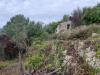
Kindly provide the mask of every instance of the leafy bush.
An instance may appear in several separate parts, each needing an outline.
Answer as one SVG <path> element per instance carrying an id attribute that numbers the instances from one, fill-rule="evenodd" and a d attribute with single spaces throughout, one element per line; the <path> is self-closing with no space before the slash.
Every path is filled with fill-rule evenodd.
<path id="1" fill-rule="evenodd" d="M 95 75 L 96 74 L 95 69 L 94 69 L 85 62 L 80 66 L 86 71 L 84 71 L 86 75 Z M 80 74 L 79 73 L 79 75 L 80 75 Z"/>
<path id="2" fill-rule="evenodd" d="M 83 21 L 84 20 L 86 24 L 96 23 L 100 23 L 100 16 L 99 18 L 100 12 L 100 6 L 96 6 L 92 8 L 88 8 L 85 12 L 83 17 Z"/>
<path id="3" fill-rule="evenodd" d="M 96 26 L 96 25 L 92 27 L 91 28 L 93 33 L 97 33 L 100 34 L 100 26 Z"/>
<path id="4" fill-rule="evenodd" d="M 32 44 L 32 47 L 36 49 L 41 50 L 47 48 L 48 46 L 47 42 L 42 42 L 44 41 L 36 40 L 38 41 L 34 41 Z"/>
<path id="5" fill-rule="evenodd" d="M 31 67 L 35 70 L 40 69 L 43 63 L 44 57 L 42 56 L 36 55 L 34 55 L 28 58 L 28 62 L 26 63 L 26 67 L 32 66 Z"/>
<path id="6" fill-rule="evenodd" d="M 0 62 L 0 69 L 4 68 L 8 66 L 8 63 Z"/>
<path id="7" fill-rule="evenodd" d="M 52 53 L 46 58 L 48 58 L 48 62 L 47 67 L 49 71 L 54 70 L 60 68 L 61 68 L 63 57 L 62 53 L 64 50 L 61 45 L 60 41 L 55 40 L 52 45 L 53 49 Z"/>
<path id="8" fill-rule="evenodd" d="M 91 32 L 87 29 L 85 30 L 81 30 L 76 33 L 72 33 L 69 38 L 70 39 L 85 39 L 89 37 L 90 35 L 91 37 Z"/>
<path id="9" fill-rule="evenodd" d="M 93 31 L 89 28 L 91 27 L 87 27 L 81 26 L 77 28 L 71 30 L 71 32 L 66 31 L 66 32 L 60 34 L 60 32 L 57 36 L 57 38 L 63 40 L 69 40 L 67 39 L 71 40 L 80 39 L 85 39 L 91 36 L 92 32 Z"/>
<path id="10" fill-rule="evenodd" d="M 96 56 L 98 58 L 100 58 L 100 41 L 99 43 L 100 39 L 100 36 L 95 36 L 97 37 L 92 37 L 92 42 L 95 46 Z"/>
<path id="11" fill-rule="evenodd" d="M 99 58 L 100 58 L 100 47 L 99 49 L 96 53 L 96 57 Z"/>
<path id="12" fill-rule="evenodd" d="M 98 42 L 96 45 L 96 57 L 99 58 L 100 58 L 100 44 Z"/>

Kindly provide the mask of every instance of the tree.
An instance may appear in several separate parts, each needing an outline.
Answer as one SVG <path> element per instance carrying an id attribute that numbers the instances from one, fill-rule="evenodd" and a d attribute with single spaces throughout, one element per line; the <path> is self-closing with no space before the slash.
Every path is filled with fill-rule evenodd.
<path id="1" fill-rule="evenodd" d="M 84 12 L 83 21 L 86 22 L 84 23 L 88 25 L 89 24 L 96 23 L 100 23 L 100 4 L 97 4 L 97 6 L 95 6 L 92 8 L 85 8 Z"/>
<path id="2" fill-rule="evenodd" d="M 24 15 L 16 15 L 10 19 L 10 22 L 9 20 L 5 26 L 4 25 L 3 32 L 5 33 L 15 42 L 17 43 L 19 50 L 20 48 L 20 47 L 26 50 L 28 50 L 29 44 L 30 46 L 29 39 L 27 33 L 28 32 L 27 28 L 28 28 L 30 22 L 29 19 L 24 17 Z M 22 51 L 23 51 L 23 50 L 22 49 Z"/>
<path id="3" fill-rule="evenodd" d="M 9 20 L 11 21 L 8 21 L 6 25 L 4 26 L 3 31 L 4 32 L 8 35 L 13 39 L 16 40 L 20 40 L 27 37 L 26 33 L 26 31 L 27 33 L 26 28 L 29 22 L 29 19 L 24 17 L 24 15 L 17 15 L 13 17 Z"/>
<path id="4" fill-rule="evenodd" d="M 46 26 L 45 27 L 46 32 L 48 32 L 50 34 L 54 33 L 59 23 L 57 22 L 53 22 L 51 23 Z"/>
<path id="5" fill-rule="evenodd" d="M 64 15 L 62 21 L 63 22 L 64 22 L 68 21 L 69 17 L 68 15 Z"/>
<path id="6" fill-rule="evenodd" d="M 82 21 L 83 11 L 81 9 L 77 8 L 77 9 L 73 11 L 72 16 L 72 20 L 75 26 L 76 25 L 77 26 L 82 25 Z"/>
<path id="7" fill-rule="evenodd" d="M 41 22 L 33 23 L 35 22 L 30 22 L 29 26 L 27 28 L 27 32 L 28 38 L 32 40 L 33 39 L 42 39 L 42 35 L 44 34 L 43 24 Z"/>

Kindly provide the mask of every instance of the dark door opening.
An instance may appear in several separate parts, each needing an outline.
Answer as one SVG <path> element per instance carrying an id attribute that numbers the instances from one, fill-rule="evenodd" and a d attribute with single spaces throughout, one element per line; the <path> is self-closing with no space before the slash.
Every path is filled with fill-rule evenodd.
<path id="1" fill-rule="evenodd" d="M 70 28 L 70 24 L 67 24 L 67 29 L 69 29 Z"/>

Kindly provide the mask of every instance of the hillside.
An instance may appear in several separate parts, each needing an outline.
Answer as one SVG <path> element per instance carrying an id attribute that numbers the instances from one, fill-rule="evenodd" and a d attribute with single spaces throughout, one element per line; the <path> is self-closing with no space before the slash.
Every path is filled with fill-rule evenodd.
<path id="1" fill-rule="evenodd" d="M 68 32 L 66 32 L 59 36 L 59 34 L 55 35 L 58 36 L 56 39 L 53 39 L 54 35 L 51 39 L 52 40 L 44 41 L 40 41 L 38 40 L 33 42 L 31 46 L 32 47 L 28 47 L 28 51 L 26 55 L 25 53 L 23 60 L 22 58 L 23 63 L 22 61 L 24 72 L 26 73 L 25 75 L 29 73 L 32 73 L 40 75 L 44 74 L 49 75 L 63 75 L 61 74 L 68 75 L 74 75 L 72 74 L 79 75 L 94 75 L 98 73 L 98 75 L 100 74 L 100 40 L 100 27 L 95 25 L 93 26 L 85 26 L 87 27 L 82 26 L 77 28 L 72 30 L 72 32 L 68 34 Z M 13 70 L 13 68 L 7 71 L 6 66 L 8 66 L 12 63 L 13 64 L 19 61 L 17 59 L 16 61 L 9 63 L 7 63 L 7 65 L 4 64 L 5 71 L 2 70 L 3 66 L 3 63 L 0 67 L 1 67 L 0 74 L 3 75 L 8 75 L 8 72 L 11 75 L 13 75 L 13 71 L 14 72 L 18 72 L 18 66 L 14 68 L 17 69 L 16 71 Z M 18 73 L 14 74 L 17 75 Z M 82 29 L 81 31 L 81 27 Z M 92 28 L 92 32 L 91 30 Z M 4 62 L 6 62 L 5 60 Z M 1 61 L 0 63 L 2 63 Z M 11 66 L 13 66 L 12 64 Z M 20 73 L 20 70 L 19 71 Z"/>
<path id="2" fill-rule="evenodd" d="M 5 25 L 0 29 L 0 75 L 100 75 L 100 4 L 94 5 L 96 6 L 90 7 L 78 8 L 69 13 L 71 14 L 70 15 L 66 14 L 70 11 L 68 9 L 65 15 L 64 14 L 63 11 L 65 9 L 57 8 L 62 11 L 58 12 L 58 10 L 51 10 L 57 12 L 54 14 L 50 13 L 51 9 L 48 9 L 48 6 L 47 8 L 49 12 L 46 14 L 44 14 L 45 9 L 44 11 L 43 9 L 41 13 L 39 8 L 39 12 L 32 16 L 33 15 L 35 11 L 33 12 L 33 8 L 29 9 L 27 9 L 33 13 L 29 13 L 27 12 L 29 11 L 25 12 L 29 15 L 24 15 L 25 10 L 31 3 L 32 2 L 26 3 L 31 0 L 27 0 L 29 1 L 24 0 L 22 0 L 27 2 L 20 2 L 24 3 L 22 8 L 19 6 L 22 4 L 20 4 L 19 0 L 15 0 L 13 3 L 17 5 L 14 6 L 15 7 L 18 5 L 18 8 L 21 10 L 15 9 L 13 10 L 16 12 L 10 11 L 13 9 L 10 9 L 9 13 L 2 15 L 0 19 L 2 18 L 2 22 L 0 22 L 1 23 L 3 23 L 3 21 L 6 21 Z M 45 21 L 50 21 L 48 20 L 54 19 L 54 17 L 58 19 L 61 15 L 56 15 L 63 13 L 63 17 L 58 21 L 54 21 L 50 23 L 46 24 L 42 22 L 38 21 L 36 21 L 34 17 L 37 17 L 37 19 L 45 19 Z M 52 6 L 52 3 L 49 4 L 53 8 L 59 5 L 59 4 L 56 5 L 59 1 Z M 16 10 L 21 11 L 22 9 L 22 14 L 18 13 Z M 71 7 L 70 9 L 71 11 L 73 6 L 74 8 L 74 4 L 72 7 L 71 4 L 73 3 L 69 4 Z M 8 20 L 7 21 L 7 16 L 12 17 Z M 10 5 L 9 3 L 5 2 L 3 3 L 8 3 L 4 5 Z M 44 3 L 43 3 L 43 5 L 49 5 Z M 10 13 L 13 17 L 9 16 Z M 91 2 L 90 4 L 95 2 L 89 1 Z M 63 7 L 62 4 L 59 6 Z M 40 16 L 42 15 L 46 15 L 47 16 Z M 83 5 L 85 3 L 82 3 L 82 7 Z M 48 1 L 45 2 L 49 3 Z M 42 5 L 41 3 L 38 4 Z M 12 6 L 12 4 L 11 3 L 11 8 Z M 18 4 L 16 3 L 18 1 Z M 76 0 L 75 3 L 77 3 Z M 34 18 L 34 20 L 31 19 Z M 67 1 L 68 2 L 71 0 Z M 8 8 L 7 11 L 9 10 Z"/>

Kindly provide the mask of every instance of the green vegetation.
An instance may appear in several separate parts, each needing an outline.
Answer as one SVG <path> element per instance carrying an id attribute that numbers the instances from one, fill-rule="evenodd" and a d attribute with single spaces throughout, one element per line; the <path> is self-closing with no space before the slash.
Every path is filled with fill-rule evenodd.
<path id="1" fill-rule="evenodd" d="M 47 48 L 48 46 L 48 42 L 38 41 L 36 41 L 32 43 L 32 47 L 35 49 L 42 50 Z"/>
<path id="2" fill-rule="evenodd" d="M 37 70 L 41 68 L 43 64 L 43 61 L 44 57 L 42 56 L 36 55 L 32 55 L 34 56 L 29 57 L 27 61 L 28 61 L 26 66 L 29 67 L 30 66 L 35 70 Z"/>
<path id="3" fill-rule="evenodd" d="M 61 22 L 65 22 L 69 20 L 69 16 L 68 15 L 64 15 L 61 21 Z"/>
<path id="4" fill-rule="evenodd" d="M 95 48 L 96 52 L 96 57 L 99 58 L 100 58 L 100 43 L 97 41 L 100 40 L 100 36 L 95 36 L 97 37 L 92 38 L 94 45 L 95 43 L 96 50 Z"/>
<path id="5" fill-rule="evenodd" d="M 78 7 L 78 9 L 73 11 L 72 15 L 70 18 L 73 22 L 76 28 L 72 29 L 71 33 L 67 32 L 60 34 L 55 34 L 57 26 L 62 22 L 65 22 L 69 20 L 69 15 L 64 15 L 62 19 L 61 20 L 57 22 L 53 22 L 47 25 L 43 26 L 43 24 L 42 22 L 38 22 L 30 21 L 30 19 L 25 17 L 25 16 L 20 14 L 13 17 L 7 23 L 3 28 L 1 32 L 3 35 L 3 33 L 9 36 L 13 41 L 22 46 L 26 48 L 26 54 L 24 54 L 22 60 L 24 64 L 24 68 L 25 67 L 27 71 L 28 69 L 28 68 L 32 67 L 32 69 L 37 71 L 43 69 L 43 70 L 45 69 L 49 72 L 55 71 L 56 70 L 60 68 L 62 69 L 58 71 L 57 70 L 56 75 L 65 75 L 62 73 L 67 73 L 66 71 L 70 68 L 66 65 L 62 66 L 64 59 L 63 51 L 68 49 L 69 50 L 70 50 L 69 53 L 68 54 L 70 57 L 72 53 L 74 57 L 75 51 L 74 53 L 75 49 L 72 45 L 73 41 L 78 41 L 83 40 L 90 39 L 95 47 L 96 57 L 99 58 L 100 58 L 100 36 L 98 36 L 92 37 L 92 33 L 100 34 L 100 29 L 99 25 L 100 21 L 100 4 L 98 4 L 98 5 L 91 8 L 83 8 L 81 11 Z M 79 65 L 80 68 L 81 66 L 82 72 L 86 71 L 86 74 L 83 75 L 96 75 L 97 72 L 100 72 L 100 69 L 95 69 L 89 66 L 85 61 L 80 61 L 83 59 L 78 60 L 78 62 L 81 62 Z M 1 62 L 0 65 L 0 69 L 4 68 L 9 66 L 9 62 Z M 82 24 L 91 25 L 85 27 L 79 25 L 84 25 Z M 3 51 L 1 50 L 2 48 L 0 47 L 0 55 L 1 55 Z M 70 49 L 70 44 L 72 46 Z M 80 71 L 79 73 L 81 72 L 81 70 L 78 71 Z M 70 52 L 71 51 L 73 51 L 74 52 Z M 19 62 L 17 61 L 16 61 L 17 63 Z M 95 23 L 94 25 L 92 24 Z M 18 59 L 17 57 L 16 59 Z M 9 59 L 8 61 L 10 61 Z M 76 57 L 77 59 L 77 56 Z"/>
<path id="6" fill-rule="evenodd" d="M 86 8 L 84 9 L 84 13 L 83 20 L 84 20 L 86 24 L 99 23 L 100 23 L 100 4 L 98 4 L 98 5 L 92 8 Z"/>
<path id="7" fill-rule="evenodd" d="M 0 61 L 0 70 L 7 67 L 14 66 L 14 65 L 18 63 L 15 63 L 19 61 L 16 59 L 14 60 L 8 60 Z"/>
<path id="8" fill-rule="evenodd" d="M 4 68 L 8 66 L 8 63 L 6 63 L 2 62 L 2 64 L 0 61 L 0 69 Z"/>

